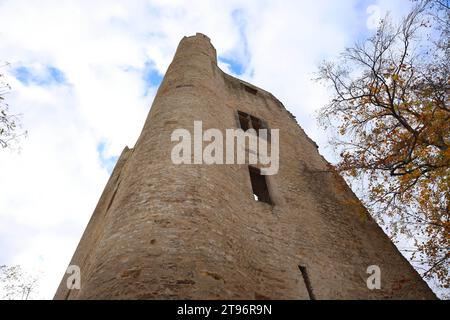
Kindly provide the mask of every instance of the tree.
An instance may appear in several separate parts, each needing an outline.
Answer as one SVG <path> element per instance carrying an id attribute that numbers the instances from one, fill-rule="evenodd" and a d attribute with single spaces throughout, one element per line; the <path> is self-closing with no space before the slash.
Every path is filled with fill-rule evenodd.
<path id="1" fill-rule="evenodd" d="M 26 134 L 26 132 L 18 132 L 20 128 L 20 115 L 10 113 L 8 104 L 5 101 L 5 96 L 11 89 L 8 83 L 4 80 L 4 75 L 0 74 L 0 147 L 3 148 L 9 147 L 13 141 L 15 141 L 17 138 Z"/>
<path id="2" fill-rule="evenodd" d="M 412 257 L 424 277 L 437 279 L 442 287 L 450 289 L 449 265 L 450 253 L 450 124 L 449 90 L 450 84 L 449 1 L 427 0 L 416 1 L 412 10 L 400 23 L 394 24 L 388 14 L 381 22 L 375 34 L 365 41 L 346 49 L 335 62 L 325 62 L 320 65 L 318 78 L 332 86 L 333 98 L 319 113 L 319 119 L 322 126 L 335 129 L 338 134 L 331 142 L 341 156 L 336 168 L 349 181 L 360 181 L 364 187 L 363 200 L 374 218 L 383 225 L 393 239 L 400 235 L 411 237 L 416 242 L 412 250 Z"/>
<path id="3" fill-rule="evenodd" d="M 31 274 L 23 271 L 19 265 L 12 266 L 0 265 L 0 294 L 2 294 L 4 299 L 13 300 L 27 300 L 31 298 L 37 287 L 37 284 L 39 279 L 37 275 Z"/>

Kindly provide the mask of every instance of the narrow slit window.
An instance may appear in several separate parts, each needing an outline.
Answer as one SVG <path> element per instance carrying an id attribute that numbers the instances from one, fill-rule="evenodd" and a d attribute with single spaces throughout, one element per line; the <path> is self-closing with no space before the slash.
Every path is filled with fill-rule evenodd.
<path id="1" fill-rule="evenodd" d="M 245 90 L 250 93 L 254 95 L 256 95 L 257 94 L 257 90 L 249 86 L 245 85 L 244 86 Z"/>
<path id="2" fill-rule="evenodd" d="M 253 167 L 249 167 L 249 171 L 250 175 L 253 194 L 255 201 L 262 202 L 270 204 L 272 204 L 270 197 L 268 188 L 266 178 L 265 176 L 261 174 L 260 169 Z"/>
<path id="3" fill-rule="evenodd" d="M 303 278 L 305 285 L 307 289 L 310 300 L 316 300 L 311 284 L 309 276 L 307 270 L 305 266 L 300 266 L 299 264 L 299 268 Z"/>

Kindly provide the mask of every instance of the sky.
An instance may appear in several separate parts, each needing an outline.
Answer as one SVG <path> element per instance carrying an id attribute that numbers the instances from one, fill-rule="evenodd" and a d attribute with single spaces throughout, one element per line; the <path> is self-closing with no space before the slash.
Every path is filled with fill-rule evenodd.
<path id="1" fill-rule="evenodd" d="M 331 92 L 314 80 L 320 62 L 337 56 L 345 47 L 365 38 L 373 32 L 379 18 L 389 10 L 394 18 L 402 16 L 410 6 L 409 0 L 378 0 L 252 1 L 102 0 L 90 1 L 40 0 L 0 0 L 0 67 L 0 73 L 4 74 L 12 89 L 6 96 L 11 112 L 22 115 L 22 125 L 28 134 L 10 149 L 0 150 L 0 265 L 20 264 L 26 269 L 41 274 L 40 288 L 35 297 L 47 299 L 52 298 L 120 153 L 125 146 L 133 146 L 141 130 L 157 89 L 182 37 L 200 32 L 209 36 L 218 53 L 219 65 L 224 71 L 254 84 L 274 94 L 296 116 L 299 123 L 310 137 L 318 143 L 321 153 L 332 163 L 336 158 L 327 143 L 327 133 L 317 126 L 316 111 L 325 105 Z"/>

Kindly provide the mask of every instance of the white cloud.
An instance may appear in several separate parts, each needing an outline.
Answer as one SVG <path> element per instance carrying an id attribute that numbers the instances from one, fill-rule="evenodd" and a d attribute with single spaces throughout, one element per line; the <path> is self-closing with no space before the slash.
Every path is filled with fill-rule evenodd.
<path id="1" fill-rule="evenodd" d="M 14 91 L 7 97 L 12 109 L 24 114 L 24 126 L 29 132 L 28 138 L 22 141 L 22 153 L 0 151 L 0 263 L 19 263 L 29 266 L 38 266 L 44 270 L 42 297 L 51 298 L 108 178 L 108 173 L 100 161 L 98 145 L 105 142 L 104 157 L 117 156 L 125 145 L 133 146 L 143 125 L 156 88 L 149 89 L 143 78 L 146 63 L 152 62 L 161 75 L 166 71 L 181 37 L 201 32 L 209 36 L 220 55 L 247 64 L 243 78 L 272 92 L 294 113 L 305 130 L 323 147 L 326 143 L 324 134 L 318 129 L 312 114 L 327 101 L 327 90 L 311 81 L 321 60 L 335 55 L 354 40 L 366 25 L 366 5 L 356 1 L 215 1 L 91 1 L 0 1 L 0 59 L 11 62 L 9 73 L 17 66 L 34 66 L 42 71 L 49 65 L 62 71 L 66 83 L 41 86 L 31 83 L 26 86 L 10 75 L 9 79 Z M 384 8 L 390 6 L 391 1 L 373 1 Z M 220 63 L 226 72 L 232 69 L 228 63 Z M 405 6 L 397 4 L 397 12 Z"/>

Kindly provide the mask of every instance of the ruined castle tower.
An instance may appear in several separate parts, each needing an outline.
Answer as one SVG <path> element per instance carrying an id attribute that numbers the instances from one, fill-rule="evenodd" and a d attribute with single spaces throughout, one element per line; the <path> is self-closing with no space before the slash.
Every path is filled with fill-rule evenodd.
<path id="1" fill-rule="evenodd" d="M 330 167 L 293 117 L 275 97 L 268 92 L 226 74 L 218 68 L 216 52 L 208 37 L 198 34 L 182 39 L 157 93 L 141 134 L 133 149 L 124 149 L 107 184 L 70 264 L 79 266 L 81 271 L 81 289 L 68 290 L 66 273 L 56 293 L 55 299 L 332 299 L 434 298 L 434 294 L 378 226 L 367 214 L 364 208 L 342 179 Z M 280 129 L 280 165 L 277 175 L 261 176 L 258 168 L 245 165 L 173 164 L 171 134 L 177 128 L 192 130 L 196 120 L 203 120 L 203 129 L 216 128 L 224 131 L 229 128 L 263 126 Z M 381 289 L 369 290 L 367 284 L 367 267 L 377 265 L 381 272 Z"/>

